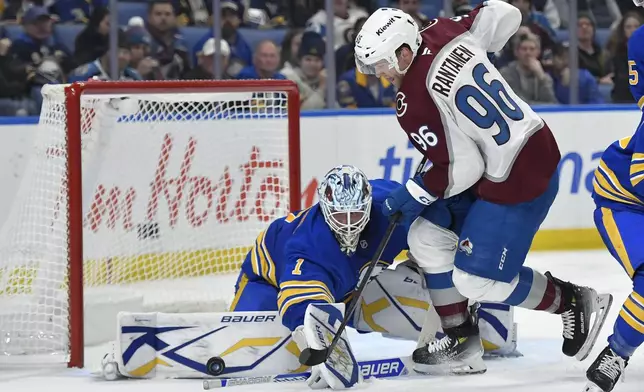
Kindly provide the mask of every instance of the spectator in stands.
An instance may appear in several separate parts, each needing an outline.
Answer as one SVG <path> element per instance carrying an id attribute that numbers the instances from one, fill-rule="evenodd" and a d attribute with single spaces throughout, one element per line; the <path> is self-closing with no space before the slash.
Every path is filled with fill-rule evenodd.
<path id="1" fill-rule="evenodd" d="M 532 34 L 531 30 L 526 26 L 520 26 L 515 34 L 509 39 L 507 43 L 501 51 L 497 53 L 495 53 L 491 60 L 498 69 L 502 68 L 512 62 L 516 60 L 515 55 L 515 48 L 518 41 L 528 35 Z"/>
<path id="2" fill-rule="evenodd" d="M 93 11 L 86 26 L 76 38 L 73 58 L 75 65 L 81 65 L 92 61 L 101 56 L 109 50 L 109 39 L 110 25 L 109 10 L 105 7 L 99 7 Z"/>
<path id="3" fill-rule="evenodd" d="M 32 67 L 28 66 L 8 54 L 12 43 L 7 37 L 0 40 L 0 116 L 15 116 L 38 115 L 38 110 L 35 101 L 28 97 L 30 81 L 35 75 L 35 72 Z"/>
<path id="4" fill-rule="evenodd" d="M 534 104 L 557 103 L 553 88 L 553 82 L 551 76 L 546 73 L 543 68 L 539 59 L 540 44 L 539 37 L 533 34 L 527 34 L 519 37 L 515 44 L 515 60 L 499 71 L 515 93 L 526 102 L 530 104 Z"/>
<path id="5" fill-rule="evenodd" d="M 214 38 L 209 38 L 203 46 L 202 50 L 197 53 L 197 66 L 185 75 L 185 79 L 194 80 L 210 80 L 215 79 L 214 70 L 214 55 L 216 52 L 216 43 Z M 228 62 L 230 57 L 230 48 L 225 40 L 220 40 L 221 50 L 221 62 L 224 72 L 221 79 L 232 79 L 232 77 L 227 74 L 226 70 L 228 66 Z"/>
<path id="6" fill-rule="evenodd" d="M 299 63 L 298 67 L 283 70 L 285 77 L 297 83 L 300 93 L 301 109 L 321 109 L 326 107 L 325 91 L 326 87 L 326 72 L 324 72 L 325 43 L 322 37 L 317 33 L 310 31 L 303 34 L 302 41 L 298 51 Z"/>
<path id="7" fill-rule="evenodd" d="M 335 54 L 336 78 L 336 82 L 339 81 L 341 76 L 348 71 L 355 69 L 354 46 L 354 42 L 358 32 L 361 30 L 363 24 L 366 22 L 367 18 L 359 18 L 356 22 L 352 31 L 352 39 L 351 43 L 346 44 L 337 49 Z"/>
<path id="8" fill-rule="evenodd" d="M 570 24 L 569 18 L 570 4 L 568 0 L 553 0 L 558 12 L 560 20 L 560 29 L 567 29 Z M 589 4 L 595 0 L 577 0 L 577 13 L 585 13 L 592 16 L 591 4 Z M 610 3 L 614 0 L 602 0 L 602 2 Z"/>
<path id="9" fill-rule="evenodd" d="M 334 49 L 337 49 L 343 45 L 353 42 L 352 35 L 354 25 L 359 18 L 368 17 L 367 12 L 362 8 L 355 7 L 350 5 L 348 0 L 334 0 L 334 12 L 335 16 L 334 21 Z M 311 17 L 307 23 L 307 30 L 315 31 L 324 37 L 326 36 L 326 21 L 327 17 L 325 9 L 321 9 Z"/>
<path id="10" fill-rule="evenodd" d="M 630 91 L 629 82 L 630 77 L 629 72 L 627 48 L 627 44 L 628 40 L 634 31 L 642 24 L 644 20 L 640 14 L 632 11 L 625 14 L 617 27 L 612 33 L 607 44 L 607 51 L 609 55 L 612 69 L 613 79 L 613 89 L 611 93 L 612 102 L 617 103 L 633 103 L 634 99 Z"/>
<path id="11" fill-rule="evenodd" d="M 395 107 L 395 103 L 396 89 L 388 80 L 371 75 L 366 75 L 358 72 L 355 68 L 341 75 L 340 80 L 337 84 L 336 92 L 339 105 L 344 108 L 362 108 L 385 107 Z"/>
<path id="12" fill-rule="evenodd" d="M 564 104 L 570 104 L 570 71 L 568 59 L 569 47 L 567 42 L 555 46 L 553 53 L 553 60 L 550 74 L 553 80 L 554 91 L 558 102 Z M 605 102 L 600 91 L 599 91 L 597 82 L 594 77 L 588 70 L 580 68 L 578 72 L 578 102 L 582 104 L 599 104 Z"/>
<path id="13" fill-rule="evenodd" d="M 73 60 L 64 46 L 57 42 L 52 33 L 53 21 L 50 14 L 44 7 L 32 6 L 25 13 L 22 19 L 24 32 L 14 41 L 10 49 L 10 54 L 27 66 L 33 68 L 36 72 L 34 77 L 30 79 L 31 85 L 31 96 L 37 103 L 39 109 L 43 100 L 40 92 L 42 85 L 52 83 L 64 83 L 64 77 L 74 66 Z"/>
<path id="14" fill-rule="evenodd" d="M 106 7 L 110 4 L 108 0 L 56 0 L 48 7 L 51 14 L 56 16 L 58 22 L 63 23 L 87 23 L 90 19 L 90 15 L 94 13 L 96 9 Z"/>
<path id="15" fill-rule="evenodd" d="M 244 26 L 251 28 L 282 28 L 287 26 L 287 13 L 290 6 L 290 1 L 270 0 L 250 0 L 248 8 L 244 14 Z"/>
<path id="16" fill-rule="evenodd" d="M 130 50 L 130 60 L 129 65 L 138 72 L 142 79 L 147 80 L 163 80 L 163 75 L 158 61 L 150 56 L 150 48 L 151 38 L 145 27 L 135 25 L 127 27 L 125 31 L 126 37 Z"/>
<path id="17" fill-rule="evenodd" d="M 534 10 L 541 13 L 545 16 L 549 23 L 551 27 L 555 30 L 559 29 L 561 25 L 561 20 L 557 6 L 553 0 L 533 0 L 533 6 Z"/>
<path id="18" fill-rule="evenodd" d="M 175 0 L 173 2 L 177 16 L 177 24 L 180 26 L 212 26 L 212 22 L 210 17 L 212 13 L 212 1 L 202 0 Z"/>
<path id="19" fill-rule="evenodd" d="M 462 16 L 467 14 L 473 10 L 473 8 L 469 1 L 470 0 L 453 0 L 452 3 L 452 11 L 453 15 L 451 16 Z"/>
<path id="20" fill-rule="evenodd" d="M 18 23 L 22 18 L 26 11 L 34 4 L 30 2 L 28 2 L 21 0 L 5 0 L 4 7 L 2 11 L 2 20 L 5 21 Z"/>
<path id="21" fill-rule="evenodd" d="M 411 16 L 415 20 L 419 27 L 423 26 L 430 21 L 427 16 L 420 12 L 420 0 L 397 0 L 397 7 Z"/>
<path id="22" fill-rule="evenodd" d="M 320 0 L 291 0 L 287 9 L 287 18 L 289 26 L 293 28 L 304 28 L 309 20 L 319 9 Z"/>
<path id="23" fill-rule="evenodd" d="M 278 72 L 279 62 L 280 57 L 277 45 L 273 41 L 267 40 L 259 42 L 255 49 L 253 57 L 253 65 L 243 68 L 236 76 L 237 79 L 287 79 L 284 75 Z"/>
<path id="24" fill-rule="evenodd" d="M 285 35 L 281 45 L 280 60 L 280 68 L 282 73 L 287 70 L 293 69 L 299 65 L 299 60 L 298 55 L 299 49 L 302 39 L 303 31 L 300 29 L 291 29 Z"/>
<path id="25" fill-rule="evenodd" d="M 251 65 L 253 61 L 253 52 L 248 44 L 241 35 L 238 30 L 241 23 L 239 4 L 234 1 L 222 1 L 221 5 L 222 27 L 222 37 L 229 45 L 231 53 L 227 73 L 234 77 L 245 67 Z M 193 46 L 193 62 L 197 61 L 197 53 L 202 50 L 205 43 L 208 39 L 213 37 L 212 29 L 211 29 Z"/>
<path id="26" fill-rule="evenodd" d="M 557 42 L 556 33 L 545 16 L 539 12 L 533 10 L 532 0 L 510 0 L 509 2 L 520 10 L 522 14 L 522 20 L 521 25 L 529 28 L 531 32 L 539 37 L 541 45 L 540 56 L 544 55 L 547 57 L 551 55 L 552 50 Z"/>
<path id="27" fill-rule="evenodd" d="M 89 63 L 82 65 L 71 72 L 68 82 L 86 81 L 91 79 L 104 80 L 113 80 L 109 73 L 110 71 L 110 54 L 109 50 L 100 57 Z M 118 80 L 141 80 L 142 78 L 136 70 L 130 67 L 129 63 L 131 58 L 130 45 L 127 40 L 126 32 L 119 30 L 118 43 L 118 64 L 119 76 Z"/>
<path id="28" fill-rule="evenodd" d="M 159 62 L 164 79 L 180 79 L 191 67 L 190 59 L 187 48 L 183 39 L 177 28 L 177 21 L 174 8 L 171 0 L 153 0 L 149 3 L 148 14 L 148 22 L 147 29 L 152 38 L 150 47 L 152 57 Z"/>
<path id="29" fill-rule="evenodd" d="M 640 15 L 640 17 L 644 18 L 644 8 L 642 7 L 636 6 L 632 0 L 616 0 L 619 9 L 621 13 L 621 15 L 625 15 L 630 12 L 634 12 Z"/>
<path id="30" fill-rule="evenodd" d="M 612 74 L 610 74 L 606 57 L 602 49 L 597 43 L 595 39 L 595 24 L 593 18 L 587 14 L 583 13 L 578 16 L 578 30 L 577 28 L 579 51 L 579 67 L 587 69 L 598 81 L 601 84 L 612 84 Z"/>

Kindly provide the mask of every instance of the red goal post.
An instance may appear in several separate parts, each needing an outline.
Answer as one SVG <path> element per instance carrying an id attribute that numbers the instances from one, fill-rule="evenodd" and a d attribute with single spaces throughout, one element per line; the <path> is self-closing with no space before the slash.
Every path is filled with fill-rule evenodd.
<path id="1" fill-rule="evenodd" d="M 18 197 L 19 208 L 0 237 L 0 249 L 10 249 L 12 256 L 0 261 L 0 271 L 26 267 L 34 271 L 27 287 L 11 287 L 12 292 L 25 295 L 21 303 L 15 302 L 17 295 L 4 298 L 0 293 L 0 309 L 6 303 L 20 315 L 20 322 L 4 329 L 29 330 L 33 312 L 51 312 L 43 303 L 57 303 L 54 313 L 68 316 L 67 320 L 42 315 L 56 330 L 67 329 L 69 337 L 58 336 L 47 347 L 28 339 L 50 327 L 47 323 L 13 341 L 17 354 L 49 354 L 60 345 L 68 344 L 67 361 L 69 367 L 82 367 L 84 363 L 84 307 L 88 288 L 110 298 L 117 289 L 134 286 L 140 291 L 157 290 L 153 281 L 183 280 L 206 278 L 211 274 L 234 271 L 257 235 L 275 218 L 300 208 L 300 156 L 299 93 L 295 82 L 279 80 L 236 80 L 232 81 L 94 81 L 47 87 L 38 132 L 37 152 L 25 176 L 30 182 Z M 22 262 L 12 255 L 37 244 L 26 244 L 14 233 L 45 233 L 50 234 L 36 240 L 45 242 L 42 253 Z M 28 212 L 43 205 L 50 208 L 32 219 Z M 59 271 L 58 260 L 67 258 L 67 271 Z M 185 146 L 182 159 L 176 159 L 177 145 Z M 63 126 L 63 141 L 51 136 Z M 25 278 L 19 283 L 12 281 L 11 286 L 27 285 Z M 23 302 L 31 302 L 40 306 L 23 307 Z M 220 297 L 228 287 L 210 295 Z M 68 306 L 58 300 L 67 297 Z"/>

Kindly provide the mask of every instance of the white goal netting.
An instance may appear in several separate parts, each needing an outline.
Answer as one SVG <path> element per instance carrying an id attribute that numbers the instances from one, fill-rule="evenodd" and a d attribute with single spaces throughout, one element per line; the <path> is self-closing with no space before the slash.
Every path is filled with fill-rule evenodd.
<path id="1" fill-rule="evenodd" d="M 69 351 L 69 231 L 82 229 L 86 345 L 109 339 L 118 310 L 183 312 L 224 310 L 233 292 L 233 286 L 211 277 L 223 274 L 235 274 L 250 245 L 271 220 L 289 213 L 289 130 L 286 92 L 268 91 L 249 93 L 184 93 L 180 90 L 131 94 L 119 94 L 117 86 L 110 94 L 83 93 L 80 100 L 80 131 L 72 125 L 70 131 L 81 132 L 82 166 L 82 201 L 70 196 L 70 181 L 67 170 L 67 132 L 70 101 L 66 101 L 64 85 L 44 87 L 44 105 L 27 166 L 10 215 L 0 231 L 0 361 L 10 362 L 26 356 L 43 355 L 56 361 L 66 362 Z M 82 205 L 82 222 L 68 222 L 68 207 Z"/>

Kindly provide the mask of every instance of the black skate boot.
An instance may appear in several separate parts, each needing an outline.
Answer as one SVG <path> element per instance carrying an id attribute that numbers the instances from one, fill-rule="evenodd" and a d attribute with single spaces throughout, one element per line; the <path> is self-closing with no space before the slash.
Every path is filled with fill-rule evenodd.
<path id="1" fill-rule="evenodd" d="M 586 372 L 588 382 L 582 392 L 611 392 L 623 373 L 628 361 L 617 355 L 608 345 L 599 355 Z"/>
<path id="2" fill-rule="evenodd" d="M 453 328 L 446 329 L 443 337 L 415 350 L 412 356 L 414 370 L 420 373 L 431 374 L 444 374 L 448 373 L 459 374 L 478 374 L 483 373 L 487 370 L 482 358 L 484 351 L 478 327 L 478 317 L 473 312 L 465 323 Z"/>
<path id="3" fill-rule="evenodd" d="M 608 294 L 598 295 L 594 289 L 562 281 L 552 276 L 550 272 L 546 272 L 545 276 L 561 289 L 564 311 L 561 315 L 563 323 L 563 331 L 562 335 L 564 340 L 562 350 L 564 354 L 582 361 L 587 357 L 593 347 L 605 320 L 612 303 L 612 295 Z M 596 312 L 596 316 L 591 326 L 591 316 Z"/>

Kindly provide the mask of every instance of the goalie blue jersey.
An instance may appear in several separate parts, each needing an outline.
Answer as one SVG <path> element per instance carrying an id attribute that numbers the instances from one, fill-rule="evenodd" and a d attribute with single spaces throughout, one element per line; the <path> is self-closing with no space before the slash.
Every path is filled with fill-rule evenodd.
<path id="1" fill-rule="evenodd" d="M 306 308 L 311 302 L 322 302 L 335 303 L 349 300 L 362 272 L 366 269 L 384 235 L 389 223 L 388 218 L 381 214 L 382 204 L 389 193 L 401 185 L 393 181 L 381 180 L 371 180 L 373 199 L 369 222 L 361 235 L 356 252 L 351 257 L 344 254 L 327 223 L 318 204 L 276 220 L 263 232 L 259 235 L 242 265 L 242 270 L 237 283 L 236 294 L 231 307 L 231 311 L 243 311 L 278 310 L 285 326 L 292 330 L 302 324 Z M 401 225 L 395 230 L 380 260 L 386 264 L 392 263 L 395 257 L 407 247 L 407 229 Z"/>

